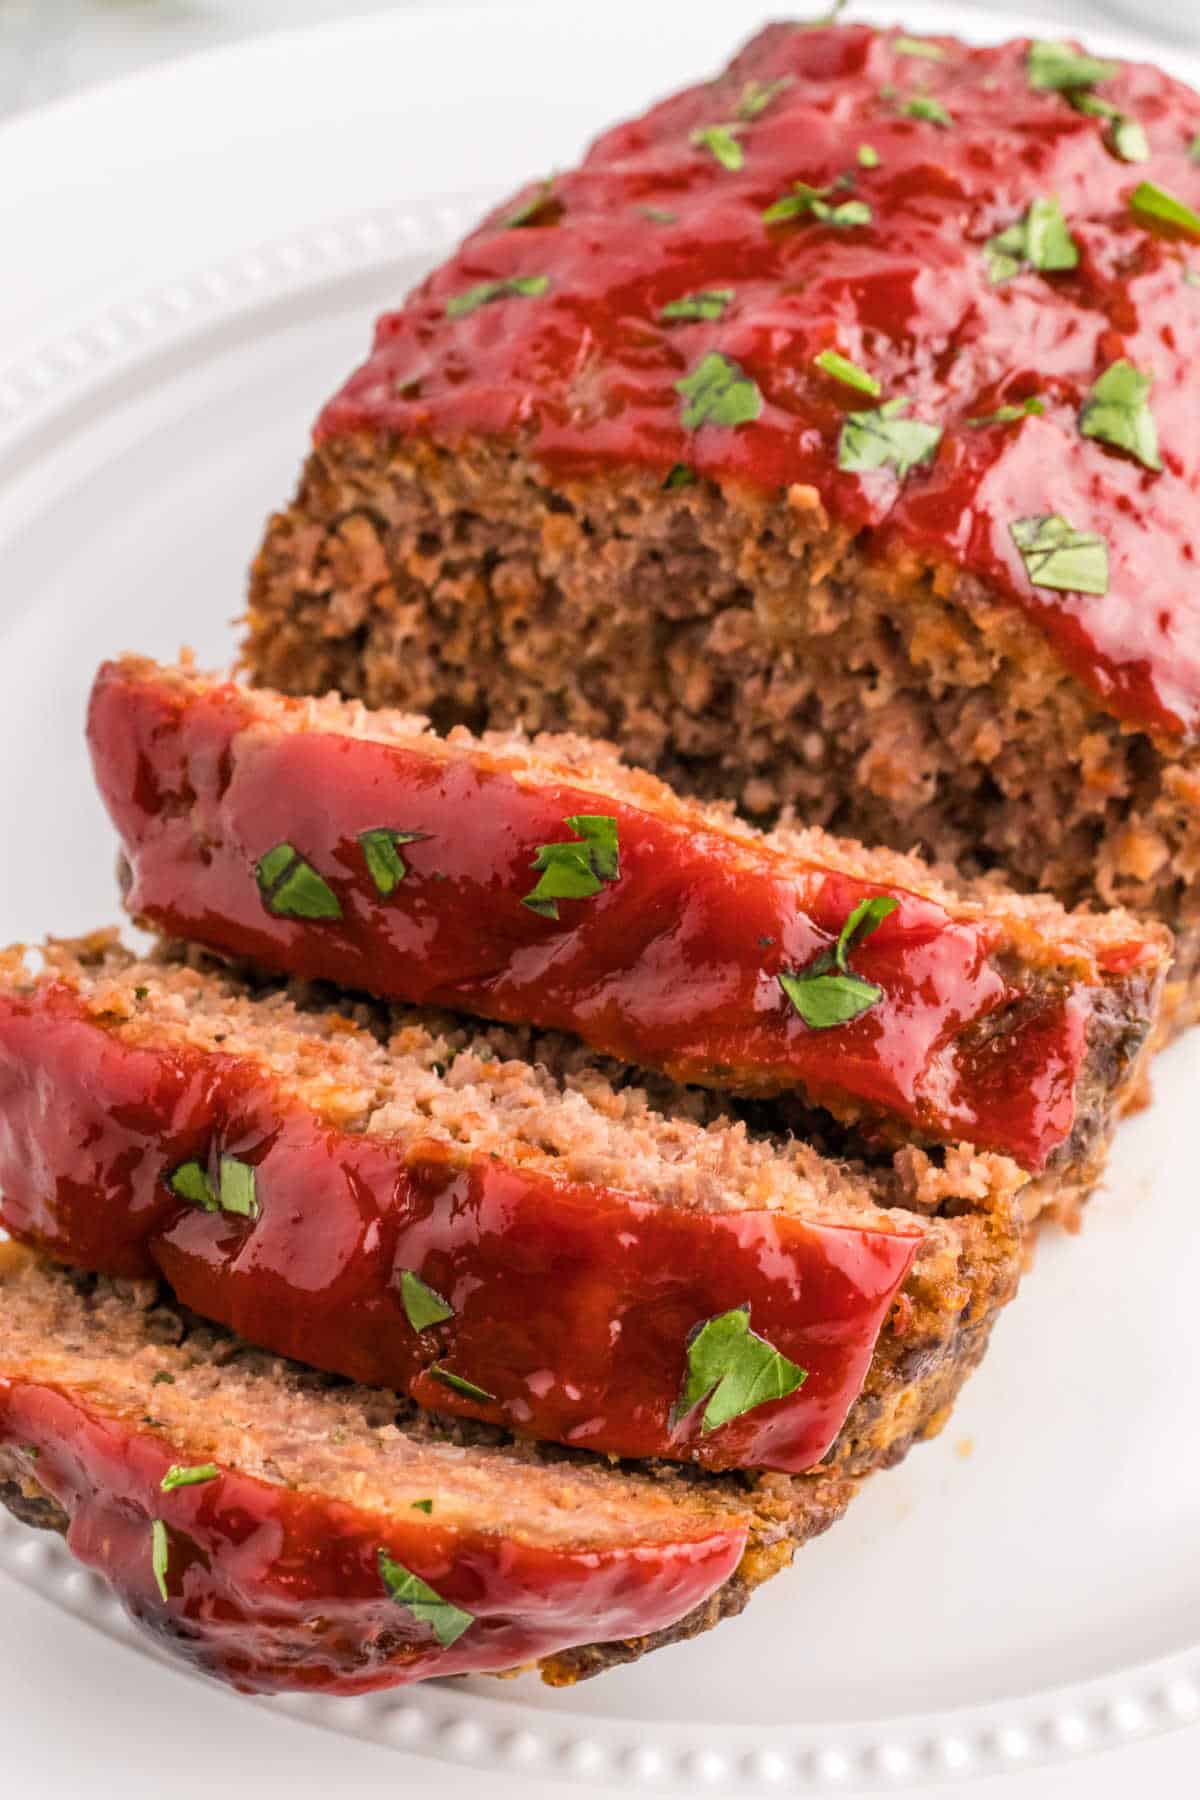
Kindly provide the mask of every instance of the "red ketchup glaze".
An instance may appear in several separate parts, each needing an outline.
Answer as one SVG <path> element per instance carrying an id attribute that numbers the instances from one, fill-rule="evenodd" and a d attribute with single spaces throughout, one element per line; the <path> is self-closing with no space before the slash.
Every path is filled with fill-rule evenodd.
<path id="1" fill-rule="evenodd" d="M 171 1464 L 195 1460 L 125 1416 L 104 1412 L 94 1398 L 18 1374 L 0 1377 L 0 1441 L 37 1453 L 28 1471 L 71 1515 L 68 1543 L 78 1560 L 106 1577 L 136 1620 L 197 1666 L 250 1693 L 313 1689 L 349 1695 L 435 1677 L 503 1670 L 581 1643 L 637 1636 L 670 1626 L 715 1591 L 737 1567 L 747 1534 L 737 1519 L 681 1519 L 677 1537 L 594 1550 L 538 1543 L 494 1534 L 414 1514 L 413 1521 L 375 1516 L 338 1500 L 294 1491 L 230 1469 L 214 1481 L 162 1494 L 161 1482 Z M 378 1562 L 381 1549 L 475 1619 L 449 1648 L 384 1590 Z M 167 1600 L 162 1599 L 152 1567 L 152 1521 L 163 1520 L 168 1532 Z"/>
<path id="2" fill-rule="evenodd" d="M 682 92 L 599 139 L 578 169 L 555 177 L 551 204 L 516 228 L 505 222 L 539 191 L 532 186 L 498 210 L 377 329 L 373 353 L 320 416 L 318 443 L 357 433 L 457 446 L 476 436 L 521 442 L 554 478 L 603 475 L 630 464 L 664 472 L 680 461 L 711 481 L 771 492 L 804 483 L 884 561 L 905 550 L 958 566 L 1013 602 L 1105 709 L 1141 728 L 1194 739 L 1200 731 L 1200 596 L 1195 543 L 1200 512 L 1200 442 L 1193 427 L 1192 374 L 1200 354 L 1200 291 L 1182 279 L 1200 248 L 1131 216 L 1129 194 L 1146 179 L 1200 210 L 1200 166 L 1187 152 L 1200 127 L 1200 97 L 1149 66 L 1122 63 L 1097 96 L 1146 129 L 1150 159 L 1131 166 L 1106 149 L 1107 120 L 1076 111 L 1066 95 L 1029 84 L 1024 40 L 981 50 L 941 37 L 941 59 L 904 54 L 899 37 L 856 24 L 820 30 L 777 24 L 760 33 L 717 81 Z M 836 438 L 848 410 L 879 405 L 821 374 L 812 358 L 836 348 L 944 432 L 935 461 L 898 482 L 892 470 L 861 474 L 839 470 Z M 1054 511 L 1108 540 L 1111 581 L 1103 599 L 1032 586 L 1008 530 L 1012 519 Z M 1098 375 L 1122 357 L 1149 374 L 1165 469 L 1157 473 L 1078 431 L 1078 411 Z M 1024 216 L 1032 199 L 1057 195 L 1080 253 L 1077 269 L 991 284 L 981 246 Z M 758 384 L 764 403 L 756 421 L 684 430 L 676 383 L 713 350 L 733 359 Z M 799 181 L 821 189 L 838 182 L 830 203 L 855 198 L 871 207 L 871 223 L 844 229 L 810 216 L 770 226 L 761 215 Z M 445 304 L 483 281 L 545 276 L 545 293 L 502 298 L 455 318 Z M 736 291 L 720 319 L 662 322 L 661 308 L 685 295 L 717 287 Z M 743 167 L 726 169 L 692 132 L 733 120 Z M 980 430 L 967 422 L 1037 393 L 1046 416 Z M 755 118 L 737 120 L 747 82 L 782 85 Z M 915 95 L 933 99 L 953 116 L 950 128 L 904 111 Z M 859 166 L 862 144 L 878 152 L 877 168 Z"/>
<path id="3" fill-rule="evenodd" d="M 404 748 L 326 732 L 252 726 L 253 697 L 228 684 L 186 698 L 167 681 L 106 666 L 93 693 L 88 731 L 97 781 L 132 868 L 129 910 L 160 928 L 277 971 L 325 979 L 380 995 L 577 1033 L 600 1052 L 754 1095 L 799 1089 L 829 1109 L 907 1121 L 930 1140 L 969 1140 L 1038 1169 L 1071 1132 L 1093 990 L 1082 982 L 1036 993 L 1016 987 L 992 959 L 1001 935 L 994 921 L 954 919 L 937 903 L 897 889 L 898 909 L 851 952 L 854 971 L 883 989 L 883 999 L 853 1022 L 812 1030 L 780 989 L 778 973 L 803 969 L 832 944 L 859 899 L 883 890 L 759 845 L 592 790 L 526 776 L 500 757 L 419 740 Z M 621 876 L 589 899 L 560 901 L 557 922 L 520 904 L 537 880 L 530 867 L 538 845 L 570 839 L 566 817 L 598 812 L 618 819 Z M 259 857 L 282 840 L 295 845 L 338 895 L 342 919 L 313 921 L 272 916 L 253 873 Z M 403 847 L 406 877 L 385 900 L 372 883 L 357 834 L 380 827 L 427 834 Z M 1094 982 L 1150 951 L 1121 944 Z M 973 1040 L 1005 1013 L 983 1062 Z M 999 1051 L 1014 1078 L 996 1075 Z"/>
<path id="4" fill-rule="evenodd" d="M 127 1046 L 84 1014 L 77 995 L 55 983 L 28 997 L 0 995 L 0 1219 L 14 1236 L 76 1266 L 118 1276 L 163 1275 L 184 1304 L 262 1347 L 361 1381 L 406 1390 L 423 1405 L 505 1424 L 515 1432 L 620 1455 L 693 1460 L 710 1469 L 763 1466 L 797 1472 L 814 1466 L 835 1439 L 862 1384 L 881 1326 L 921 1242 L 919 1229 L 897 1220 L 896 1230 L 813 1224 L 769 1209 L 721 1215 L 651 1204 L 628 1193 L 521 1170 L 482 1155 L 452 1164 L 443 1145 L 368 1138 L 329 1125 L 278 1092 L 260 1065 L 226 1054 Z M 709 1318 L 748 1304 L 752 1329 L 809 1373 L 801 1388 L 704 1434 L 698 1414 L 670 1423 L 686 1374 L 688 1333 Z M 215 1170 L 224 1154 L 255 1167 L 258 1219 L 201 1211 L 175 1196 L 166 1178 L 192 1158 Z M 452 1319 L 417 1334 L 406 1318 L 401 1271 L 410 1270 L 454 1307 Z M 494 1398 L 481 1402 L 448 1387 L 427 1371 L 437 1362 Z"/>

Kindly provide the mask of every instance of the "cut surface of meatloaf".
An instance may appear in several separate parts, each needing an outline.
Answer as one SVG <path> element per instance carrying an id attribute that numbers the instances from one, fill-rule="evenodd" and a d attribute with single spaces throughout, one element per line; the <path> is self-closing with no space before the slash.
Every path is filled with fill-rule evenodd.
<path id="1" fill-rule="evenodd" d="M 659 1080 L 649 1094 L 630 1070 L 596 1059 L 568 1040 L 334 999 L 255 988 L 216 967 L 192 967 L 168 954 L 140 963 L 104 935 L 86 943 L 0 957 L 0 1220 L 13 1235 L 76 1267 L 114 1277 L 163 1276 L 182 1303 L 260 1346 L 353 1379 L 395 1386 L 423 1405 L 611 1455 L 672 1458 L 710 1468 L 761 1467 L 803 1472 L 825 1459 L 858 1473 L 888 1458 L 948 1402 L 1018 1274 L 1024 1197 L 1016 1164 L 960 1147 L 938 1159 L 911 1147 L 874 1166 L 840 1159 L 799 1140 L 752 1131 L 711 1097 Z"/>
<path id="2" fill-rule="evenodd" d="M 818 1477 L 757 1500 L 732 1484 L 629 1473 L 515 1446 L 496 1433 L 438 1424 L 383 1390 L 338 1385 L 250 1349 L 158 1301 L 153 1283 L 93 1283 L 44 1266 L 11 1245 L 0 1247 L 0 1498 L 27 1522 L 63 1529 L 77 1558 L 107 1578 L 136 1620 L 189 1661 L 249 1692 L 315 1688 L 346 1694 L 443 1675 L 507 1670 L 609 1636 L 614 1641 L 671 1633 L 733 1583 L 745 1590 L 763 1545 L 787 1534 L 797 1543 L 833 1520 L 854 1488 L 836 1476 Z"/>
<path id="3" fill-rule="evenodd" d="M 436 736 L 420 720 L 331 697 L 301 701 L 129 657 L 100 671 L 88 715 L 96 779 L 124 846 L 130 911 L 140 922 L 267 969 L 577 1034 L 602 1053 L 747 1096 L 792 1092 L 883 1143 L 971 1141 L 1083 1193 L 1101 1167 L 1113 1120 L 1135 1083 L 1169 957 L 1167 933 L 1125 914 L 1069 915 L 1052 901 L 947 885 L 922 863 L 792 828 L 767 836 L 739 822 L 728 809 L 681 800 L 657 778 L 622 764 L 610 746 L 569 738 Z"/>
<path id="4" fill-rule="evenodd" d="M 324 410 L 295 502 L 272 521 L 253 573 L 245 659 L 256 680 L 292 693 L 340 691 L 429 713 L 437 724 L 576 732 L 618 740 L 631 760 L 700 795 L 731 797 L 752 817 L 788 816 L 985 873 L 1064 899 L 1126 905 L 1168 923 L 1179 935 L 1171 1004 L 1182 1024 L 1200 1001 L 1200 580 L 1200 445 L 1191 420 L 1191 372 L 1200 354 L 1200 97 L 1151 67 L 1090 59 L 1065 45 L 1021 41 L 983 49 L 847 24 L 816 30 L 776 24 L 755 38 L 717 80 L 684 91 L 599 139 L 580 166 L 501 205 L 377 330 L 372 355 Z"/>

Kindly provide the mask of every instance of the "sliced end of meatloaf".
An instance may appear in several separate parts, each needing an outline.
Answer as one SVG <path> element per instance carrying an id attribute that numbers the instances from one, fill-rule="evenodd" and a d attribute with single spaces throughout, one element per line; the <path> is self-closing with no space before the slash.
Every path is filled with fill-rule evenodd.
<path id="1" fill-rule="evenodd" d="M 250 984 L 200 956 L 184 962 L 168 948 L 141 962 L 106 933 L 80 944 L 51 944 L 37 969 L 22 952 L 7 952 L 0 973 L 9 996 L 63 995 L 115 1045 L 174 1054 L 178 1067 L 154 1074 L 155 1082 L 193 1098 L 213 1087 L 183 1057 L 196 1050 L 255 1067 L 270 1091 L 344 1134 L 339 1143 L 394 1146 L 399 1167 L 415 1146 L 437 1145 L 453 1162 L 481 1157 L 542 1176 L 618 1190 L 666 1208 L 726 1215 L 774 1213 L 816 1226 L 864 1230 L 920 1237 L 909 1272 L 885 1316 L 861 1387 L 824 1461 L 853 1476 L 895 1460 L 939 1419 L 982 1351 L 994 1315 L 1017 1288 L 1025 1223 L 1054 1192 L 1047 1179 L 1030 1185 L 1012 1161 L 960 1146 L 933 1154 L 910 1146 L 868 1163 L 762 1127 L 770 1109 L 756 1109 L 752 1129 L 731 1104 L 591 1057 L 567 1039 L 408 1013 L 320 992 Z M 113 1214 L 87 1204 L 88 1162 L 73 1164 L 65 1195 L 48 1142 L 60 1104 L 52 1079 L 36 1076 L 39 1105 L 9 1103 L 7 1223 L 22 1236 L 66 1260 L 112 1271 L 188 1270 L 203 1283 L 212 1278 L 211 1230 L 203 1214 L 178 1207 L 163 1221 L 162 1155 L 130 1153 L 130 1216 L 138 1259 L 115 1264 L 104 1249 Z M 290 1279 L 295 1245 L 286 1204 L 263 1215 L 269 1229 L 262 1251 L 267 1298 Z M 234 1281 L 253 1296 L 252 1270 L 232 1221 L 217 1214 L 214 1229 L 231 1237 Z M 252 1141 L 269 1140 L 283 1108 L 257 1110 Z M 23 1063 L 0 1067 L 9 1083 L 28 1084 L 36 1043 Z M 349 1344 L 358 1290 L 348 1293 L 340 1331 Z M 463 1405 L 435 1386 L 418 1394 L 428 1404 Z M 135 1107 L 130 1130 L 143 1131 L 144 1114 Z M 145 1258 L 156 1228 L 164 1246 Z"/>
<path id="2" fill-rule="evenodd" d="M 1052 893 L 1069 906 L 1098 899 L 1165 921 L 1179 937 L 1170 1002 L 1177 1025 L 1200 1008 L 1200 633 L 1193 568 L 1200 466 L 1186 406 L 1200 335 L 1194 247 L 1200 98 L 1157 71 L 1022 42 L 975 50 L 947 38 L 914 56 L 909 39 L 855 24 L 810 32 L 779 24 L 759 35 L 722 75 L 611 131 L 545 196 L 495 209 L 450 261 L 380 323 L 372 356 L 324 411 L 295 502 L 272 520 L 252 576 L 245 659 L 256 680 L 292 693 L 340 691 L 429 713 L 437 724 L 603 735 L 689 793 L 732 797 L 751 818 L 805 822 Z M 1110 146 L 1112 120 L 1145 122 L 1146 160 L 1132 168 Z M 1054 219 L 1059 253 L 1031 244 L 1032 221 Z"/>
<path id="3" fill-rule="evenodd" d="M 136 1618 L 191 1660 L 244 1688 L 262 1691 L 316 1686 L 348 1693 L 436 1675 L 503 1670 L 588 1641 L 597 1629 L 666 1634 L 754 1563 L 755 1544 L 786 1532 L 797 1543 L 838 1516 L 854 1485 L 835 1476 L 798 1484 L 786 1502 L 769 1496 L 760 1512 L 752 1492 L 655 1471 L 646 1475 L 513 1443 L 487 1428 L 438 1423 L 386 1391 L 341 1385 L 247 1347 L 181 1313 L 150 1284 L 110 1284 L 56 1272 L 8 1245 L 0 1257 L 0 1496 L 21 1518 L 66 1531 L 76 1556 L 108 1577 Z"/>
<path id="4" fill-rule="evenodd" d="M 611 745 L 568 736 L 433 734 L 424 720 L 334 697 L 297 699 L 130 657 L 99 672 L 88 727 L 96 775 L 130 863 L 129 906 L 142 923 L 286 973 L 306 973 L 377 993 L 578 1032 L 594 1049 L 715 1087 L 765 1095 L 793 1090 L 882 1142 L 975 1140 L 1084 1192 L 1101 1165 L 1113 1118 L 1134 1086 L 1169 958 L 1168 934 L 1121 911 L 1069 914 L 1058 904 L 792 825 L 767 836 L 740 821 L 728 805 L 683 800 L 655 776 L 623 763 Z M 575 815 L 603 815 L 619 843 L 619 860 L 587 898 L 531 913 L 529 889 L 547 840 L 581 826 Z M 831 1031 L 804 1012 L 786 982 L 827 962 L 839 931 L 863 903 L 889 909 L 854 952 L 856 972 L 869 978 L 866 1011 Z M 280 917 L 255 872 L 279 844 L 306 859 L 327 887 L 325 918 Z M 384 821 L 403 830 L 404 860 L 384 892 L 361 847 Z"/>

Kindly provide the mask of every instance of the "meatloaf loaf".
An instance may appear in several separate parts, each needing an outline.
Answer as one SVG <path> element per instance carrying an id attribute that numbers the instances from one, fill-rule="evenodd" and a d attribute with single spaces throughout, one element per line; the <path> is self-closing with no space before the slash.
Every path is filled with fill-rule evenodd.
<path id="1" fill-rule="evenodd" d="M 338 1385 L 239 1345 L 157 1298 L 153 1284 L 97 1284 L 39 1265 L 25 1253 L 0 1244 L 0 1499 L 25 1521 L 63 1530 L 76 1557 L 108 1578 L 134 1618 L 183 1656 L 248 1692 L 317 1687 L 345 1695 L 441 1675 L 499 1671 L 537 1660 L 550 1678 L 571 1679 L 570 1651 L 593 1640 L 668 1640 L 741 1605 L 746 1592 L 798 1542 L 832 1522 L 854 1489 L 836 1474 L 748 1491 L 730 1481 L 707 1484 L 678 1475 L 628 1473 L 515 1445 L 491 1431 L 438 1424 L 384 1390 Z"/>
<path id="2" fill-rule="evenodd" d="M 1200 444 L 1191 412 L 1200 333 L 1200 96 L 1151 67 L 1098 60 L 1065 43 L 1021 41 L 984 49 L 854 25 L 768 27 L 721 74 L 603 135 L 575 170 L 529 186 L 487 216 L 454 256 L 379 324 L 370 357 L 322 412 L 295 503 L 272 520 L 254 569 L 244 658 L 257 680 L 296 695 L 329 689 L 428 712 L 436 724 L 577 732 L 616 739 L 632 759 L 697 794 L 733 797 L 753 817 L 786 814 L 972 870 L 1001 869 L 1022 888 L 1131 907 L 1171 925 L 1179 943 L 1170 999 L 1180 1024 L 1200 1006 Z"/>
<path id="3" fill-rule="evenodd" d="M 1021 1244 L 1021 1173 L 1010 1160 L 957 1149 L 937 1160 L 910 1148 L 873 1167 L 749 1130 L 705 1096 L 660 1081 L 652 1098 L 621 1066 L 601 1063 L 565 1040 L 335 1001 L 307 1003 L 163 956 L 143 963 L 106 939 L 49 948 L 38 971 L 18 952 L 0 958 L 0 1220 L 15 1236 L 76 1267 L 114 1277 L 163 1276 L 183 1304 L 262 1347 L 353 1379 L 395 1387 L 422 1405 L 607 1454 L 803 1472 L 821 1461 L 861 1474 L 945 1407 L 993 1314 L 1015 1288 Z"/>
<path id="4" fill-rule="evenodd" d="M 1134 1086 L 1168 962 L 1168 933 L 1125 914 L 1068 915 L 1055 902 L 969 886 L 956 892 L 919 862 L 791 828 L 764 837 L 717 806 L 682 801 L 656 778 L 620 763 L 611 747 L 573 738 L 435 736 L 421 720 L 328 697 L 305 702 L 130 658 L 102 668 L 90 701 L 89 736 L 95 773 L 127 858 L 128 907 L 140 922 L 269 969 L 580 1035 L 596 1050 L 691 1081 L 752 1095 L 794 1092 L 877 1142 L 970 1142 L 1048 1173 L 1058 1201 L 1085 1191 L 1102 1164 L 1114 1117 Z"/>

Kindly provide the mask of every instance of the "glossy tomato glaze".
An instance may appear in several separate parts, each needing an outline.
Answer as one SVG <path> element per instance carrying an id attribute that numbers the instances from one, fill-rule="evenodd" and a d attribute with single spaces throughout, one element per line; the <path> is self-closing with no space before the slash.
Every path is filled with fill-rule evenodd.
<path id="1" fill-rule="evenodd" d="M 246 1691 L 269 1692 L 311 1687 L 348 1695 L 439 1676 L 503 1670 L 581 1643 L 642 1635 L 671 1625 L 715 1591 L 735 1571 L 747 1531 L 738 1520 L 681 1515 L 679 1537 L 596 1550 L 526 1541 L 516 1520 L 511 1536 L 437 1522 L 435 1518 L 377 1516 L 332 1498 L 291 1490 L 231 1469 L 212 1481 L 162 1494 L 161 1483 L 171 1465 L 196 1460 L 128 1417 L 105 1411 L 95 1397 L 7 1371 L 0 1353 L 0 1440 L 25 1452 L 29 1476 L 58 1501 L 70 1517 L 68 1544 L 78 1560 L 106 1577 L 135 1618 L 198 1666 Z M 380 1549 L 474 1618 L 464 1634 L 449 1648 L 383 1589 Z M 167 1600 L 160 1595 L 152 1564 L 153 1521 L 168 1527 Z"/>
<path id="2" fill-rule="evenodd" d="M 454 445 L 479 437 L 519 443 L 557 479 L 684 464 L 711 481 L 775 493 L 797 483 L 816 487 L 832 519 L 862 533 L 869 552 L 890 561 L 903 551 L 963 569 L 1013 601 L 1105 708 L 1140 727 L 1194 738 L 1200 728 L 1200 441 L 1194 429 L 1193 375 L 1200 357 L 1200 288 L 1184 283 L 1185 268 L 1200 269 L 1200 245 L 1158 234 L 1130 215 L 1128 195 L 1146 179 L 1200 209 L 1200 166 L 1187 152 L 1200 127 L 1200 97 L 1150 67 L 1125 63 L 1096 93 L 1145 128 L 1151 158 L 1131 166 L 1105 148 L 1106 120 L 1076 112 L 1065 95 L 1029 85 L 1024 41 L 981 50 L 941 37 L 942 59 L 904 53 L 898 36 L 857 24 L 819 30 L 778 24 L 760 33 L 716 82 L 697 85 L 601 137 L 578 169 L 555 177 L 551 204 L 515 229 L 504 222 L 538 195 L 534 186 L 494 213 L 400 310 L 381 319 L 372 355 L 319 418 L 319 443 L 361 432 Z M 883 399 L 909 398 L 914 416 L 945 428 L 935 461 L 899 483 L 891 470 L 862 475 L 839 471 L 835 444 L 847 410 L 878 405 L 812 367 L 823 349 L 836 349 L 880 380 Z M 1054 512 L 1107 539 L 1112 571 L 1103 599 L 1032 587 L 1008 529 L 1013 519 Z M 1120 357 L 1149 374 L 1165 469 L 1159 474 L 1078 431 L 1078 409 L 1098 375 Z M 982 244 L 1023 217 L 1032 199 L 1057 195 L 1081 255 L 1077 270 L 990 284 Z M 757 383 L 765 402 L 756 422 L 684 431 L 676 383 L 713 350 L 733 359 Z M 844 179 L 830 203 L 852 198 L 871 206 L 871 223 L 843 230 L 810 217 L 770 226 L 761 215 L 798 182 L 824 188 Z M 727 170 L 691 133 L 732 120 L 747 82 L 787 84 L 739 132 L 743 167 Z M 487 280 L 546 276 L 547 292 L 498 300 L 456 318 L 445 303 Z M 719 320 L 661 322 L 661 307 L 695 291 L 727 287 L 736 295 Z M 1047 414 L 987 430 L 966 423 L 1036 393 Z M 929 96 L 952 114 L 952 128 L 904 113 L 913 96 Z M 878 152 L 878 167 L 859 166 L 862 144 Z"/>
<path id="3" fill-rule="evenodd" d="M 859 899 L 885 890 L 770 849 L 736 844 L 715 830 L 542 774 L 525 773 L 489 753 L 415 742 L 404 748 L 327 732 L 253 725 L 253 698 L 231 684 L 197 691 L 111 664 L 101 671 L 92 699 L 88 732 L 97 781 L 131 864 L 130 912 L 164 930 L 286 973 L 317 977 L 382 995 L 577 1033 L 597 1050 L 689 1080 L 765 1095 L 798 1088 L 835 1112 L 901 1123 L 934 1141 L 970 1140 L 1038 1170 L 1071 1133 L 1093 999 L 1104 981 L 1162 953 L 1143 938 L 1109 946 L 1088 979 L 1020 984 L 998 967 L 1002 933 L 995 921 L 954 919 L 937 903 L 897 889 L 898 909 L 852 951 L 853 970 L 882 989 L 882 999 L 853 1022 L 812 1030 L 779 987 L 779 972 L 803 969 L 832 944 Z M 590 899 L 560 901 L 558 921 L 524 907 L 537 846 L 570 838 L 567 817 L 598 812 L 617 818 L 621 874 Z M 298 920 L 269 913 L 254 878 L 257 859 L 281 840 L 295 845 L 339 897 L 341 920 Z M 402 847 L 408 875 L 385 900 L 372 883 L 357 834 L 380 827 L 425 834 Z"/>
<path id="4" fill-rule="evenodd" d="M 882 1324 L 922 1239 L 912 1221 L 868 1229 L 812 1224 L 780 1212 L 709 1213 L 649 1203 L 636 1195 L 514 1168 L 486 1154 L 451 1162 L 444 1145 L 389 1140 L 333 1128 L 278 1092 L 267 1073 L 250 1059 L 198 1050 L 133 1048 L 84 1015 L 77 995 L 54 983 L 27 997 L 0 994 L 0 1218 L 12 1234 L 75 1266 L 123 1277 L 162 1273 L 182 1303 L 260 1346 L 358 1380 L 408 1391 L 421 1405 L 505 1424 L 518 1433 L 626 1456 L 691 1459 L 711 1469 L 762 1466 L 798 1472 L 815 1464 L 834 1441 L 861 1386 Z M 688 1334 L 709 1318 L 748 1304 L 753 1330 L 809 1373 L 801 1388 L 704 1434 L 696 1412 L 673 1426 L 669 1416 L 686 1380 Z M 215 1170 L 225 1154 L 255 1167 L 258 1219 L 202 1210 L 176 1197 L 166 1178 L 192 1158 Z M 417 1333 L 406 1318 L 399 1278 L 409 1269 L 454 1308 L 451 1319 Z M 436 1362 L 495 1398 L 474 1400 L 427 1373 Z"/>

